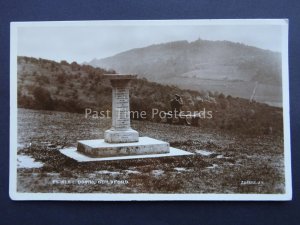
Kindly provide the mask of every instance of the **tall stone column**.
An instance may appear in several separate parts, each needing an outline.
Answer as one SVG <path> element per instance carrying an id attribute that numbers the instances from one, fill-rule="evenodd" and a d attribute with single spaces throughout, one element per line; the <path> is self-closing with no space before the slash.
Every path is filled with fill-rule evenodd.
<path id="1" fill-rule="evenodd" d="M 129 86 L 130 80 L 134 79 L 138 76 L 134 75 L 128 75 L 112 74 L 110 75 L 104 75 L 110 80 L 112 87 L 112 128 L 104 132 L 104 138 L 105 142 L 112 143 L 125 143 L 138 142 L 139 138 L 138 132 L 132 129 L 130 125 L 130 107 L 129 90 Z"/>

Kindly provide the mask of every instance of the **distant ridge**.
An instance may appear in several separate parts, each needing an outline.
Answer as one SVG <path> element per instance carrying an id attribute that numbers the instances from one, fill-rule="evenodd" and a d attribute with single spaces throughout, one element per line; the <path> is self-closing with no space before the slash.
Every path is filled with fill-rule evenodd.
<path id="1" fill-rule="evenodd" d="M 121 73 L 136 73 L 149 80 L 162 83 L 178 85 L 180 87 L 195 90 L 204 90 L 217 91 L 239 97 L 250 98 L 257 83 L 255 99 L 261 102 L 267 102 L 276 105 L 281 105 L 281 55 L 280 53 L 228 41 L 213 41 L 198 39 L 198 40 L 190 42 L 184 40 L 180 41 L 151 45 L 146 47 L 132 49 L 104 59 L 94 59 L 87 64 L 107 69 L 113 69 Z"/>

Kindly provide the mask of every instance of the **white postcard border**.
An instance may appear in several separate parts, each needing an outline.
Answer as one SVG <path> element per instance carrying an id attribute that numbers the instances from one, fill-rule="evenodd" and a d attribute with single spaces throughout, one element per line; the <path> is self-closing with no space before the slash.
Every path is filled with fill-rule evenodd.
<path id="1" fill-rule="evenodd" d="M 97 21 L 64 21 L 42 22 L 11 22 L 10 41 L 10 147 L 9 151 L 10 155 L 9 182 L 9 194 L 12 200 L 58 200 L 99 201 L 131 201 L 135 200 L 142 201 L 180 201 L 184 200 L 188 201 L 203 200 L 216 201 L 220 200 L 229 201 L 280 201 L 292 199 L 292 184 L 291 161 L 290 130 L 290 122 L 289 91 L 288 48 L 288 19 L 218 19 L 216 20 L 119 20 Z M 282 194 L 195 194 L 152 194 L 148 193 L 136 194 L 127 194 L 115 193 L 111 194 L 101 193 L 17 193 L 17 101 L 17 46 L 18 28 L 22 27 L 41 26 L 45 27 L 58 26 L 97 26 L 95 25 L 108 26 L 147 25 L 159 26 L 162 25 L 252 25 L 280 25 L 282 29 L 282 79 L 284 134 L 284 156 L 285 178 L 285 187 L 286 193 Z"/>

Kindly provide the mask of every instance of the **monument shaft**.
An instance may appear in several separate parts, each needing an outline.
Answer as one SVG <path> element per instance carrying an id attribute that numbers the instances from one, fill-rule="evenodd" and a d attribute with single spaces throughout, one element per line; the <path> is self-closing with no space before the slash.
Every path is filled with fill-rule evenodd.
<path id="1" fill-rule="evenodd" d="M 126 130 L 130 129 L 130 114 L 129 95 L 129 91 L 128 87 L 113 87 L 112 94 L 113 98 L 112 99 L 112 127 L 116 130 Z"/>
<path id="2" fill-rule="evenodd" d="M 112 87 L 112 126 L 110 130 L 105 131 L 104 136 L 105 142 L 112 143 L 125 143 L 138 142 L 139 138 L 138 132 L 134 130 L 130 127 L 130 112 L 129 89 L 129 84 L 131 79 L 135 79 L 137 75 L 117 75 L 114 74 L 110 75 L 104 75 L 110 79 Z"/>

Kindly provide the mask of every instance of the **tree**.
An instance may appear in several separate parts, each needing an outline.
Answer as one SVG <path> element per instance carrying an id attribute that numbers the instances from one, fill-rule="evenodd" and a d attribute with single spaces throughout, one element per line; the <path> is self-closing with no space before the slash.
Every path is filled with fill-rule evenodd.
<path id="1" fill-rule="evenodd" d="M 74 61 L 69 65 L 71 65 L 71 69 L 74 71 L 79 70 L 80 66 L 81 65 L 77 64 L 78 63 Z"/>
<path id="2" fill-rule="evenodd" d="M 65 60 L 61 60 L 60 63 L 62 65 L 68 66 L 70 64 Z"/>

